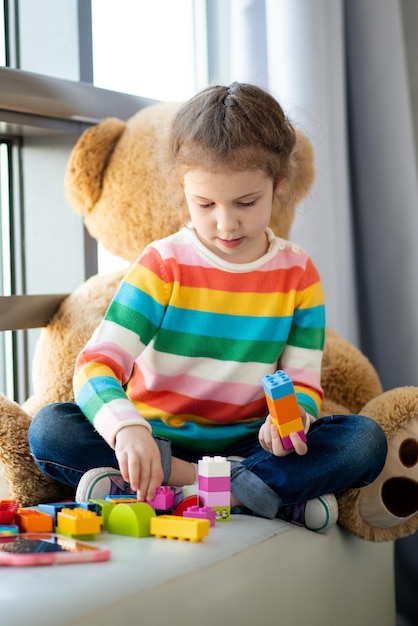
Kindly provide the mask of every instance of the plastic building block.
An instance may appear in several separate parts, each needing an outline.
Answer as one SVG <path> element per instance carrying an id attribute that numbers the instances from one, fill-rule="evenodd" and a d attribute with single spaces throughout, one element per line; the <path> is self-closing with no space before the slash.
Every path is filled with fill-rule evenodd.
<path id="1" fill-rule="evenodd" d="M 198 469 L 198 487 L 199 501 L 200 505 L 214 508 L 221 508 L 230 511 L 230 483 L 231 463 L 224 457 L 219 456 L 211 457 L 206 456 L 199 460 Z M 229 514 L 224 517 L 224 521 L 231 519 Z M 221 516 L 215 514 L 215 520 L 220 519 Z"/>
<path id="2" fill-rule="evenodd" d="M 116 534 L 134 537 L 146 537 L 150 536 L 150 520 L 155 517 L 155 511 L 149 504 L 142 502 L 125 504 L 123 503 L 116 505 L 111 511 L 107 523 L 107 531 L 112 534 Z"/>
<path id="3" fill-rule="evenodd" d="M 216 456 L 212 457 L 208 456 L 204 456 L 199 460 L 198 465 L 198 474 L 200 478 L 200 476 L 216 478 L 230 476 L 231 466 L 230 462 L 225 459 L 227 458 L 220 456 Z"/>
<path id="4" fill-rule="evenodd" d="M 216 491 L 221 492 L 226 491 L 230 491 L 230 476 L 229 474 L 226 476 L 216 477 L 198 476 L 198 484 L 199 490 L 206 491 Z"/>
<path id="5" fill-rule="evenodd" d="M 61 531 L 68 536 L 76 537 L 85 536 L 93 536 L 96 534 L 101 532 L 103 522 L 102 517 L 97 515 L 95 512 L 80 508 L 65 508 L 57 513 L 57 522 L 56 531 Z"/>
<path id="6" fill-rule="evenodd" d="M 109 517 L 111 512 L 115 506 L 115 504 L 104 499 L 93 499 L 88 503 L 95 506 L 97 514 L 101 516 L 103 521 L 102 529 L 107 531 L 107 526 Z"/>
<path id="7" fill-rule="evenodd" d="M 167 515 L 152 517 L 150 527 L 150 534 L 158 538 L 163 538 L 183 540 L 187 540 L 193 542 L 201 542 L 203 538 L 209 534 L 210 523 L 208 519 L 198 519 L 181 516 Z"/>
<path id="8" fill-rule="evenodd" d="M 276 425 L 283 444 L 284 449 L 292 449 L 293 445 L 289 436 L 292 431 L 298 433 L 302 440 L 306 441 L 303 421 L 301 417 L 292 381 L 283 370 L 278 370 L 272 375 L 263 376 L 262 383 L 272 423 Z"/>
<path id="9" fill-rule="evenodd" d="M 195 506 L 188 507 L 184 513 L 183 512 L 183 517 L 187 517 L 201 519 L 208 519 L 211 526 L 215 525 L 215 512 L 212 507 L 207 506 L 203 506 L 193 505 Z"/>
<path id="10" fill-rule="evenodd" d="M 127 495 L 121 494 L 123 495 L 110 495 L 106 496 L 106 501 L 114 504 L 127 503 L 135 503 L 139 500 L 131 495 Z"/>
<path id="11" fill-rule="evenodd" d="M 230 509 L 229 505 L 228 507 L 217 506 L 215 507 L 211 507 L 213 510 L 215 514 L 215 521 L 218 522 L 226 522 L 230 521 Z"/>
<path id="12" fill-rule="evenodd" d="M 230 491 L 219 492 L 211 491 L 207 492 L 203 491 L 199 491 L 199 501 L 202 506 L 217 507 L 230 507 Z"/>
<path id="13" fill-rule="evenodd" d="M 177 516 L 182 516 L 187 509 L 192 506 L 199 506 L 199 499 L 198 495 L 190 495 L 183 499 L 172 511 L 172 515 Z"/>
<path id="14" fill-rule="evenodd" d="M 57 525 L 57 514 L 65 508 L 67 509 L 84 508 L 89 505 L 84 503 L 80 503 L 73 501 L 61 501 L 63 502 L 47 503 L 42 503 L 37 506 L 37 510 L 48 514 L 53 518 L 54 525 Z M 93 506 L 91 510 L 95 510 Z"/>
<path id="15" fill-rule="evenodd" d="M 16 524 L 19 528 L 21 533 L 36 532 L 51 532 L 53 529 L 53 520 L 51 516 L 45 513 L 35 509 L 18 509 L 14 519 Z"/>
<path id="16" fill-rule="evenodd" d="M 18 526 L 14 524 L 7 524 L 3 525 L 4 524 L 0 525 L 0 537 L 13 535 L 18 534 L 20 530 Z"/>
<path id="17" fill-rule="evenodd" d="M 13 518 L 19 507 L 19 502 L 15 499 L 2 499 L 0 502 L 0 524 L 9 524 L 13 522 Z"/>
<path id="18" fill-rule="evenodd" d="M 168 486 L 161 486 L 163 487 L 157 488 L 155 496 L 153 500 L 147 500 L 147 504 L 148 504 L 154 509 L 160 511 L 166 511 L 174 507 L 175 490 Z"/>

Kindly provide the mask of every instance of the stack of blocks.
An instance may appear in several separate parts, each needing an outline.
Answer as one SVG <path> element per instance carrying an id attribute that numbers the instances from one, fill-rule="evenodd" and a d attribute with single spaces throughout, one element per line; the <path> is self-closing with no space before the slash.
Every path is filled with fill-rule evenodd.
<path id="1" fill-rule="evenodd" d="M 198 484 L 199 502 L 202 507 L 209 507 L 214 510 L 216 521 L 230 521 L 230 484 L 231 464 L 225 457 L 217 456 L 213 457 L 205 456 L 198 462 Z"/>
<path id="2" fill-rule="evenodd" d="M 306 437 L 303 424 L 292 381 L 283 370 L 278 370 L 272 375 L 267 375 L 262 379 L 262 383 L 265 394 L 269 412 L 271 416 L 272 422 L 277 427 L 284 449 L 292 449 L 293 445 L 289 436 L 293 432 L 298 433 L 302 440 L 306 442 Z"/>

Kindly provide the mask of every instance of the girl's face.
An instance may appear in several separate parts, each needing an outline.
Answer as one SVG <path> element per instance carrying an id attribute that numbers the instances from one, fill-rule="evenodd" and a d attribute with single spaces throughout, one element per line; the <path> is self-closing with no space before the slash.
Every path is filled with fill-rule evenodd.
<path id="1" fill-rule="evenodd" d="M 265 231 L 270 221 L 274 192 L 272 179 L 260 170 L 254 170 L 222 172 L 213 172 L 200 169 L 195 169 L 187 172 L 184 177 L 184 192 L 191 219 L 199 239 L 207 248 L 224 260 L 235 263 L 249 263 L 261 257 L 267 251 L 268 243 Z"/>

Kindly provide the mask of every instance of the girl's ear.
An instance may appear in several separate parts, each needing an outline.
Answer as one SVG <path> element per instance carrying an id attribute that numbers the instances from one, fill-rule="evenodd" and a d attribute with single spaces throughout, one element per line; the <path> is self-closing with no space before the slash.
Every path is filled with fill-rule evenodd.
<path id="1" fill-rule="evenodd" d="M 274 197 L 274 199 L 279 199 L 282 195 L 285 184 L 285 182 L 283 178 L 276 183 L 276 184 L 273 191 Z"/>

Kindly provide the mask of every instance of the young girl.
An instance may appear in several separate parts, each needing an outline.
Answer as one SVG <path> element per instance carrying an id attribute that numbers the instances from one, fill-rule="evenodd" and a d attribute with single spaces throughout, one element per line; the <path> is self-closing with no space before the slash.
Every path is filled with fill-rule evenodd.
<path id="1" fill-rule="evenodd" d="M 173 120 L 168 145 L 169 169 L 180 183 L 183 202 L 187 208 L 189 223 L 178 232 L 147 247 L 126 275 L 98 328 L 77 359 L 74 380 L 76 404 L 53 404 L 42 409 L 33 419 L 28 436 L 34 460 L 42 471 L 77 490 L 76 499 L 81 500 L 125 491 L 127 482 L 140 500 L 151 500 L 161 484 L 181 487 L 196 483 L 196 462 L 204 455 L 234 456 L 231 472 L 231 509 L 269 518 L 279 517 L 317 531 L 328 528 L 337 521 L 338 509 L 334 493 L 372 483 L 383 468 L 387 447 L 384 433 L 376 422 L 360 415 L 335 415 L 316 420 L 322 399 L 320 375 L 325 326 L 323 294 L 318 273 L 308 255 L 301 248 L 275 236 L 269 227 L 273 201 L 288 173 L 289 159 L 295 143 L 295 132 L 275 98 L 255 86 L 234 83 L 230 87 L 216 86 L 203 90 L 179 109 Z M 292 432 L 293 451 L 285 451 L 267 410 L 261 379 L 282 368 L 293 380 L 308 443 Z"/>

